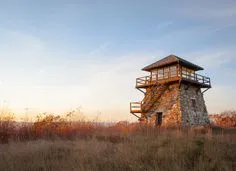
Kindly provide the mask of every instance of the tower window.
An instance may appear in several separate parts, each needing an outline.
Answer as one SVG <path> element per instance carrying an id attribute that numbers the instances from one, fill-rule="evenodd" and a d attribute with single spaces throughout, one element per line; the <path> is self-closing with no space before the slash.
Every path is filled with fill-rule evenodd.
<path id="1" fill-rule="evenodd" d="M 164 77 L 164 72 L 163 67 L 162 69 L 158 69 L 158 79 L 163 79 Z"/>
<path id="2" fill-rule="evenodd" d="M 169 76 L 169 67 L 165 67 L 164 70 L 164 78 L 168 78 Z"/>
<path id="3" fill-rule="evenodd" d="M 170 77 L 174 77 L 177 76 L 177 66 L 175 65 L 171 66 L 170 67 Z"/>

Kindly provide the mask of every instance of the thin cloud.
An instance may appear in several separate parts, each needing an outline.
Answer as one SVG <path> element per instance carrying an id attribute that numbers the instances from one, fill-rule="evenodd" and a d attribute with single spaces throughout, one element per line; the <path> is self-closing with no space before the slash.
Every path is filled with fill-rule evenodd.
<path id="1" fill-rule="evenodd" d="M 182 15 L 186 17 L 199 17 L 202 19 L 229 19 L 229 18 L 233 19 L 233 18 L 236 14 L 236 3 L 232 1 L 222 1 L 210 0 L 206 1 L 204 0 L 192 1 L 188 1 L 184 0 L 177 3 L 182 5 L 180 7 L 178 4 L 176 9 L 175 7 L 175 11 L 177 15 Z"/>
<path id="2" fill-rule="evenodd" d="M 232 27 L 236 25 L 236 23 L 231 23 L 227 24 L 224 24 L 219 26 L 219 27 L 212 29 L 211 30 L 212 33 L 216 33 L 228 28 Z"/>
<path id="3" fill-rule="evenodd" d="M 221 64 L 226 64 L 232 62 L 230 61 L 236 60 L 236 56 L 234 55 L 235 53 L 235 49 L 230 49 L 231 48 L 227 49 L 221 49 L 223 50 L 212 49 L 212 51 L 210 51 L 206 52 L 206 51 L 194 53 L 190 54 L 194 60 L 194 62 L 200 65 L 207 67 L 217 67 L 223 65 Z"/>
<path id="4" fill-rule="evenodd" d="M 111 42 L 106 42 L 100 45 L 99 46 L 88 53 L 88 56 L 93 56 L 102 55 L 100 54 L 108 50 L 112 44 Z"/>
<path id="5" fill-rule="evenodd" d="M 168 27 L 174 23 L 170 21 L 166 21 L 168 22 L 164 22 L 157 25 L 155 29 L 159 29 L 157 30 L 162 29 L 163 29 Z"/>

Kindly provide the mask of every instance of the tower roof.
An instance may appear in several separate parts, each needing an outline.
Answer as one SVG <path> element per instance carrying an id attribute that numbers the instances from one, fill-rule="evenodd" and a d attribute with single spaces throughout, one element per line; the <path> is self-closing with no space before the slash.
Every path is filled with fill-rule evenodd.
<path id="1" fill-rule="evenodd" d="M 143 68 L 142 70 L 147 71 L 149 71 L 153 69 L 158 68 L 172 64 L 176 63 L 180 63 L 182 65 L 190 68 L 195 70 L 195 71 L 199 70 L 203 70 L 203 68 L 190 62 L 183 59 L 175 55 L 172 54 L 154 63 Z"/>

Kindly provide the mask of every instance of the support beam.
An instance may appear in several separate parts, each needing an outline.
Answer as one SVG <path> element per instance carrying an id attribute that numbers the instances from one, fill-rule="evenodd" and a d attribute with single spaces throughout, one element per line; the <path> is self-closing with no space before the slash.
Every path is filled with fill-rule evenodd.
<path id="1" fill-rule="evenodd" d="M 211 88 L 206 88 L 208 89 L 206 89 L 201 93 L 203 94 Z"/>
<path id="2" fill-rule="evenodd" d="M 137 115 L 133 113 L 130 114 L 132 114 L 138 118 L 138 119 L 142 118 Z"/>
<path id="3" fill-rule="evenodd" d="M 140 89 L 142 88 L 137 88 L 138 90 L 145 94 L 146 93 L 142 90 Z"/>

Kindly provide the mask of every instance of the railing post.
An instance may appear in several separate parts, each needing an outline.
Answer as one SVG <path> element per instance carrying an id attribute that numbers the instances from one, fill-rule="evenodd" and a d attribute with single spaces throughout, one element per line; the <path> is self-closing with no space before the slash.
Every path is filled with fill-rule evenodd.
<path id="1" fill-rule="evenodd" d="M 132 102 L 130 102 L 130 114 L 132 111 Z"/>
<path id="2" fill-rule="evenodd" d="M 183 76 L 183 71 L 181 65 L 180 68 L 180 74 L 181 78 L 185 76 Z"/>
<path id="3" fill-rule="evenodd" d="M 142 100 L 140 103 L 140 110 L 142 113 Z"/>
<path id="4" fill-rule="evenodd" d="M 180 77 L 179 72 L 180 68 L 178 63 L 177 65 L 176 68 L 176 76 L 179 77 Z"/>
<path id="5" fill-rule="evenodd" d="M 179 70 L 178 68 L 180 78 L 182 78 L 182 68 L 178 63 L 179 68 Z"/>

